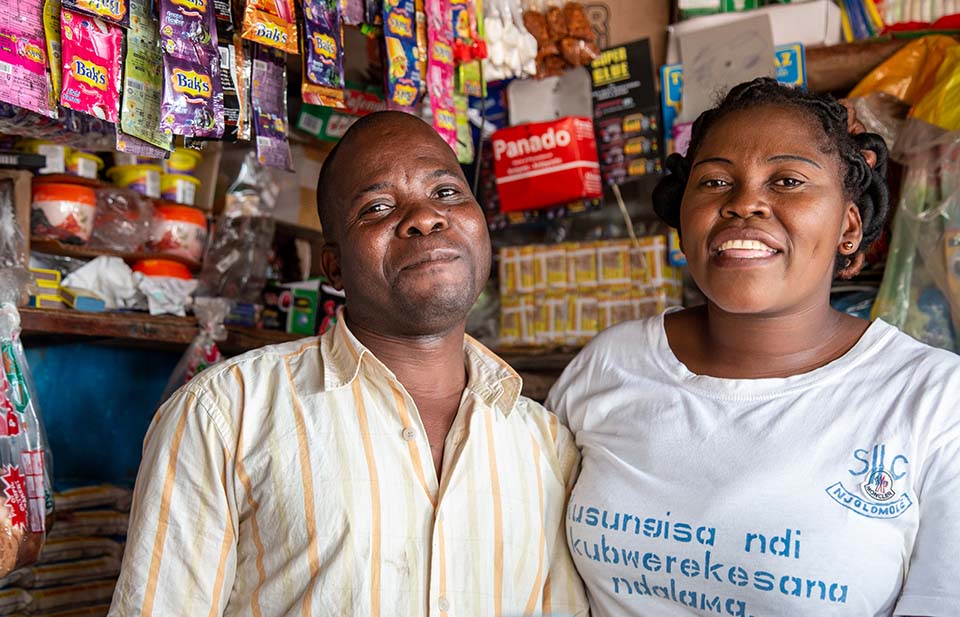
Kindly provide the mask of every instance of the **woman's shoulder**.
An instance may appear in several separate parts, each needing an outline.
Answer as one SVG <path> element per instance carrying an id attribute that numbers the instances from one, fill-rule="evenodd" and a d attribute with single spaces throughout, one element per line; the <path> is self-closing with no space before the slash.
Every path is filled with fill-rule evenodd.
<path id="1" fill-rule="evenodd" d="M 664 336 L 663 331 L 663 315 L 624 322 L 606 329 L 593 338 L 582 350 L 578 355 L 578 359 L 622 363 L 627 360 L 634 362 L 650 353 L 655 352 L 661 344 Z"/>
<path id="2" fill-rule="evenodd" d="M 948 380 L 960 380 L 960 355 L 944 349 L 933 347 L 918 340 L 882 320 L 878 320 L 873 325 L 882 341 L 875 349 L 874 359 L 887 367 L 884 372 L 909 373 L 916 379 L 926 378 L 938 382 Z"/>

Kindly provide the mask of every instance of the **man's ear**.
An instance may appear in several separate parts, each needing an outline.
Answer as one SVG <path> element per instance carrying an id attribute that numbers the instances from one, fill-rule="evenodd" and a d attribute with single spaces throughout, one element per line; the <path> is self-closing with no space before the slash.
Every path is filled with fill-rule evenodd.
<path id="1" fill-rule="evenodd" d="M 340 256 L 339 246 L 332 243 L 325 243 L 321 249 L 321 264 L 322 274 L 329 280 L 331 285 L 339 291 L 343 290 Z"/>

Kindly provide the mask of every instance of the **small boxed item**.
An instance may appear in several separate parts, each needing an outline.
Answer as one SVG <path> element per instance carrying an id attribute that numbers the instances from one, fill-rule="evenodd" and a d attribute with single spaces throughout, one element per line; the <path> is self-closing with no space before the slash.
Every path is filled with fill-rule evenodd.
<path id="1" fill-rule="evenodd" d="M 502 212 L 529 210 L 561 205 L 575 201 L 602 197 L 601 175 L 592 119 L 573 116 L 549 122 L 520 125 L 499 130 L 493 135 L 491 145 L 494 157 L 494 168 Z"/>
<path id="2" fill-rule="evenodd" d="M 76 310 L 92 312 L 101 312 L 105 310 L 105 301 L 95 294 L 86 290 L 70 287 L 60 287 L 60 294 L 65 304 L 70 308 Z"/>

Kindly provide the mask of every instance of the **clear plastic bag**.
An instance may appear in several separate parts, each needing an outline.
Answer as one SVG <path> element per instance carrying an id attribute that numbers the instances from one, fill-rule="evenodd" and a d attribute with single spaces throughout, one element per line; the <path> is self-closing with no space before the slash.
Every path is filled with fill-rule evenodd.
<path id="1" fill-rule="evenodd" d="M 255 153 L 249 153 L 244 160 L 238 177 L 228 191 L 224 211 L 215 224 L 209 240 L 197 296 L 220 297 L 241 302 L 256 303 L 267 280 L 268 263 L 275 230 L 274 210 L 279 189 L 273 171 L 258 164 Z"/>
<path id="2" fill-rule="evenodd" d="M 162 399 L 166 400 L 178 389 L 199 373 L 224 359 L 216 342 L 227 339 L 227 333 L 224 322 L 230 311 L 231 303 L 223 298 L 197 298 L 193 307 L 200 331 L 176 366 L 166 387 Z"/>
<path id="3" fill-rule="evenodd" d="M 93 231 L 88 244 L 93 247 L 123 252 L 135 252 L 141 249 L 148 237 L 153 214 L 152 202 L 133 191 L 112 187 L 97 191 L 97 211 Z"/>
<path id="4" fill-rule="evenodd" d="M 16 290 L 0 287 L 0 394 L 0 496 L 0 577 L 15 569 L 36 562 L 45 539 L 49 520 L 53 516 L 52 458 L 35 393 L 35 389 L 20 339 L 20 315 L 12 299 Z"/>
<path id="5" fill-rule="evenodd" d="M 943 134 L 924 148 L 917 148 L 903 155 L 905 170 L 900 201 L 895 215 L 892 238 L 883 280 L 873 311 L 873 318 L 881 318 L 921 341 L 960 353 L 960 207 L 960 131 Z"/>

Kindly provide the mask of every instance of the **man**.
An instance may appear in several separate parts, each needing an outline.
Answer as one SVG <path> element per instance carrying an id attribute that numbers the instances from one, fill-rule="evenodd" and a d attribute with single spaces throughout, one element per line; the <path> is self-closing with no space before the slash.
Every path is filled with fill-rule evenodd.
<path id="1" fill-rule="evenodd" d="M 348 298 L 339 323 L 323 337 L 260 349 L 218 366 L 193 380 L 160 409 L 146 438 L 124 562 L 110 616 L 418 616 L 583 615 L 587 611 L 584 593 L 566 548 L 563 519 L 566 496 L 575 476 L 579 456 L 567 430 L 539 405 L 520 396 L 521 378 L 502 361 L 464 333 L 466 317 L 489 274 L 490 246 L 483 216 L 451 150 L 428 125 L 412 116 L 387 111 L 362 118 L 346 134 L 323 166 L 317 193 L 326 240 L 322 260 L 326 275 Z"/>

